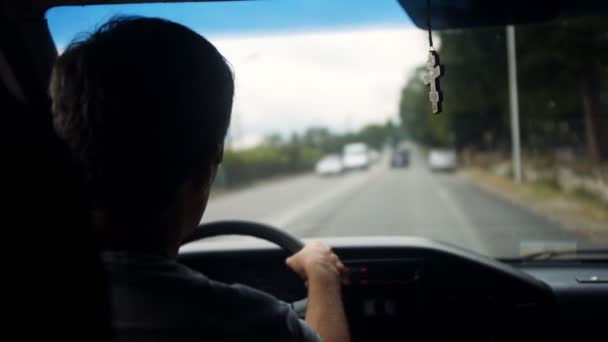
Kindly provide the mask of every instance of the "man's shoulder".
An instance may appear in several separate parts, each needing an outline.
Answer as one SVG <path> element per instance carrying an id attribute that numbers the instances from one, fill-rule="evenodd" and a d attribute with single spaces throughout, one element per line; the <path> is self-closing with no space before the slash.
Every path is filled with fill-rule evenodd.
<path id="1" fill-rule="evenodd" d="M 207 308 L 215 302 L 226 303 L 231 300 L 238 300 L 242 306 L 253 305 L 260 305 L 285 304 L 268 294 L 244 285 L 238 284 L 231 285 L 210 279 L 204 275 L 184 265 L 169 259 L 151 256 L 129 255 L 114 253 L 104 253 L 103 259 L 112 287 L 119 287 L 124 289 L 143 290 L 142 293 L 154 293 L 161 290 L 166 296 L 179 298 L 183 298 L 196 306 L 200 301 L 204 301 Z"/>

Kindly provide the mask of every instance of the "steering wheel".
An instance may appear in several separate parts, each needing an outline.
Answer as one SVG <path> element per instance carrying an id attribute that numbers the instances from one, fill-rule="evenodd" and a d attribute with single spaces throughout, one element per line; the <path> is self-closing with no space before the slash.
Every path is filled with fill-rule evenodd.
<path id="1" fill-rule="evenodd" d="M 238 235 L 256 237 L 274 243 L 280 247 L 290 255 L 293 255 L 302 249 L 304 245 L 299 239 L 284 231 L 271 226 L 259 223 L 247 221 L 230 220 L 228 221 L 220 221 L 202 224 L 189 236 L 182 242 L 182 245 L 188 243 L 210 237 L 225 235 Z M 291 305 L 300 318 L 304 318 L 307 306 L 307 298 L 291 303 Z"/>
<path id="2" fill-rule="evenodd" d="M 210 237 L 225 235 L 239 235 L 255 237 L 274 243 L 291 255 L 296 253 L 302 249 L 304 245 L 300 240 L 286 232 L 277 228 L 267 225 L 259 223 L 247 221 L 229 220 L 202 224 L 189 236 L 181 243 L 183 244 Z"/>

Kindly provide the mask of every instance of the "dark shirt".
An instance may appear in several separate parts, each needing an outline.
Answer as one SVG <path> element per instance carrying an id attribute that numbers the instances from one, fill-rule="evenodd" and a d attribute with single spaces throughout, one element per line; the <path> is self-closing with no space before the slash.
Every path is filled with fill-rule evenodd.
<path id="1" fill-rule="evenodd" d="M 112 322 L 116 341 L 237 341 L 247 340 L 256 341 L 320 341 L 319 337 L 305 321 L 299 319 L 289 304 L 280 301 L 268 294 L 243 285 L 229 285 L 214 281 L 195 271 L 170 259 L 161 257 L 136 255 L 124 253 L 107 252 L 102 255 L 109 279 L 112 299 Z"/>

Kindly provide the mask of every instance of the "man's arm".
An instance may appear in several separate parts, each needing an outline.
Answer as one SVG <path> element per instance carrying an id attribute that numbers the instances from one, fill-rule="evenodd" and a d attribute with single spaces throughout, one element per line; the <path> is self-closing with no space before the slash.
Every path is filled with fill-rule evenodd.
<path id="1" fill-rule="evenodd" d="M 350 342 L 350 337 L 344 309 L 341 297 L 341 290 L 340 273 L 344 271 L 344 266 L 330 248 L 320 242 L 314 241 L 309 243 L 299 252 L 285 260 L 290 267 L 307 281 L 308 291 L 308 304 L 305 321 L 318 333 L 324 342 Z"/>

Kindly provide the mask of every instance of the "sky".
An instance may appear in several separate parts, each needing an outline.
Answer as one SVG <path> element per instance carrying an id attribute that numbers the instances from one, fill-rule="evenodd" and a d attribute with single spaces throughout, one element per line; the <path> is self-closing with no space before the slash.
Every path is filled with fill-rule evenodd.
<path id="1" fill-rule="evenodd" d="M 260 1 L 166 4 L 85 6 L 53 8 L 46 13 L 51 34 L 60 53 L 77 34 L 89 32 L 114 15 L 138 15 L 160 17 L 184 24 L 209 39 L 229 61 L 235 73 L 236 88 L 233 116 L 230 132 L 235 147 L 248 147 L 256 144 L 265 136 L 276 132 L 285 136 L 312 126 L 325 126 L 336 132 L 356 129 L 370 123 L 381 123 L 389 119 L 397 119 L 400 92 L 413 68 L 425 62 L 428 50 L 424 32 L 414 27 L 410 19 L 395 0 L 268 0 Z"/>

